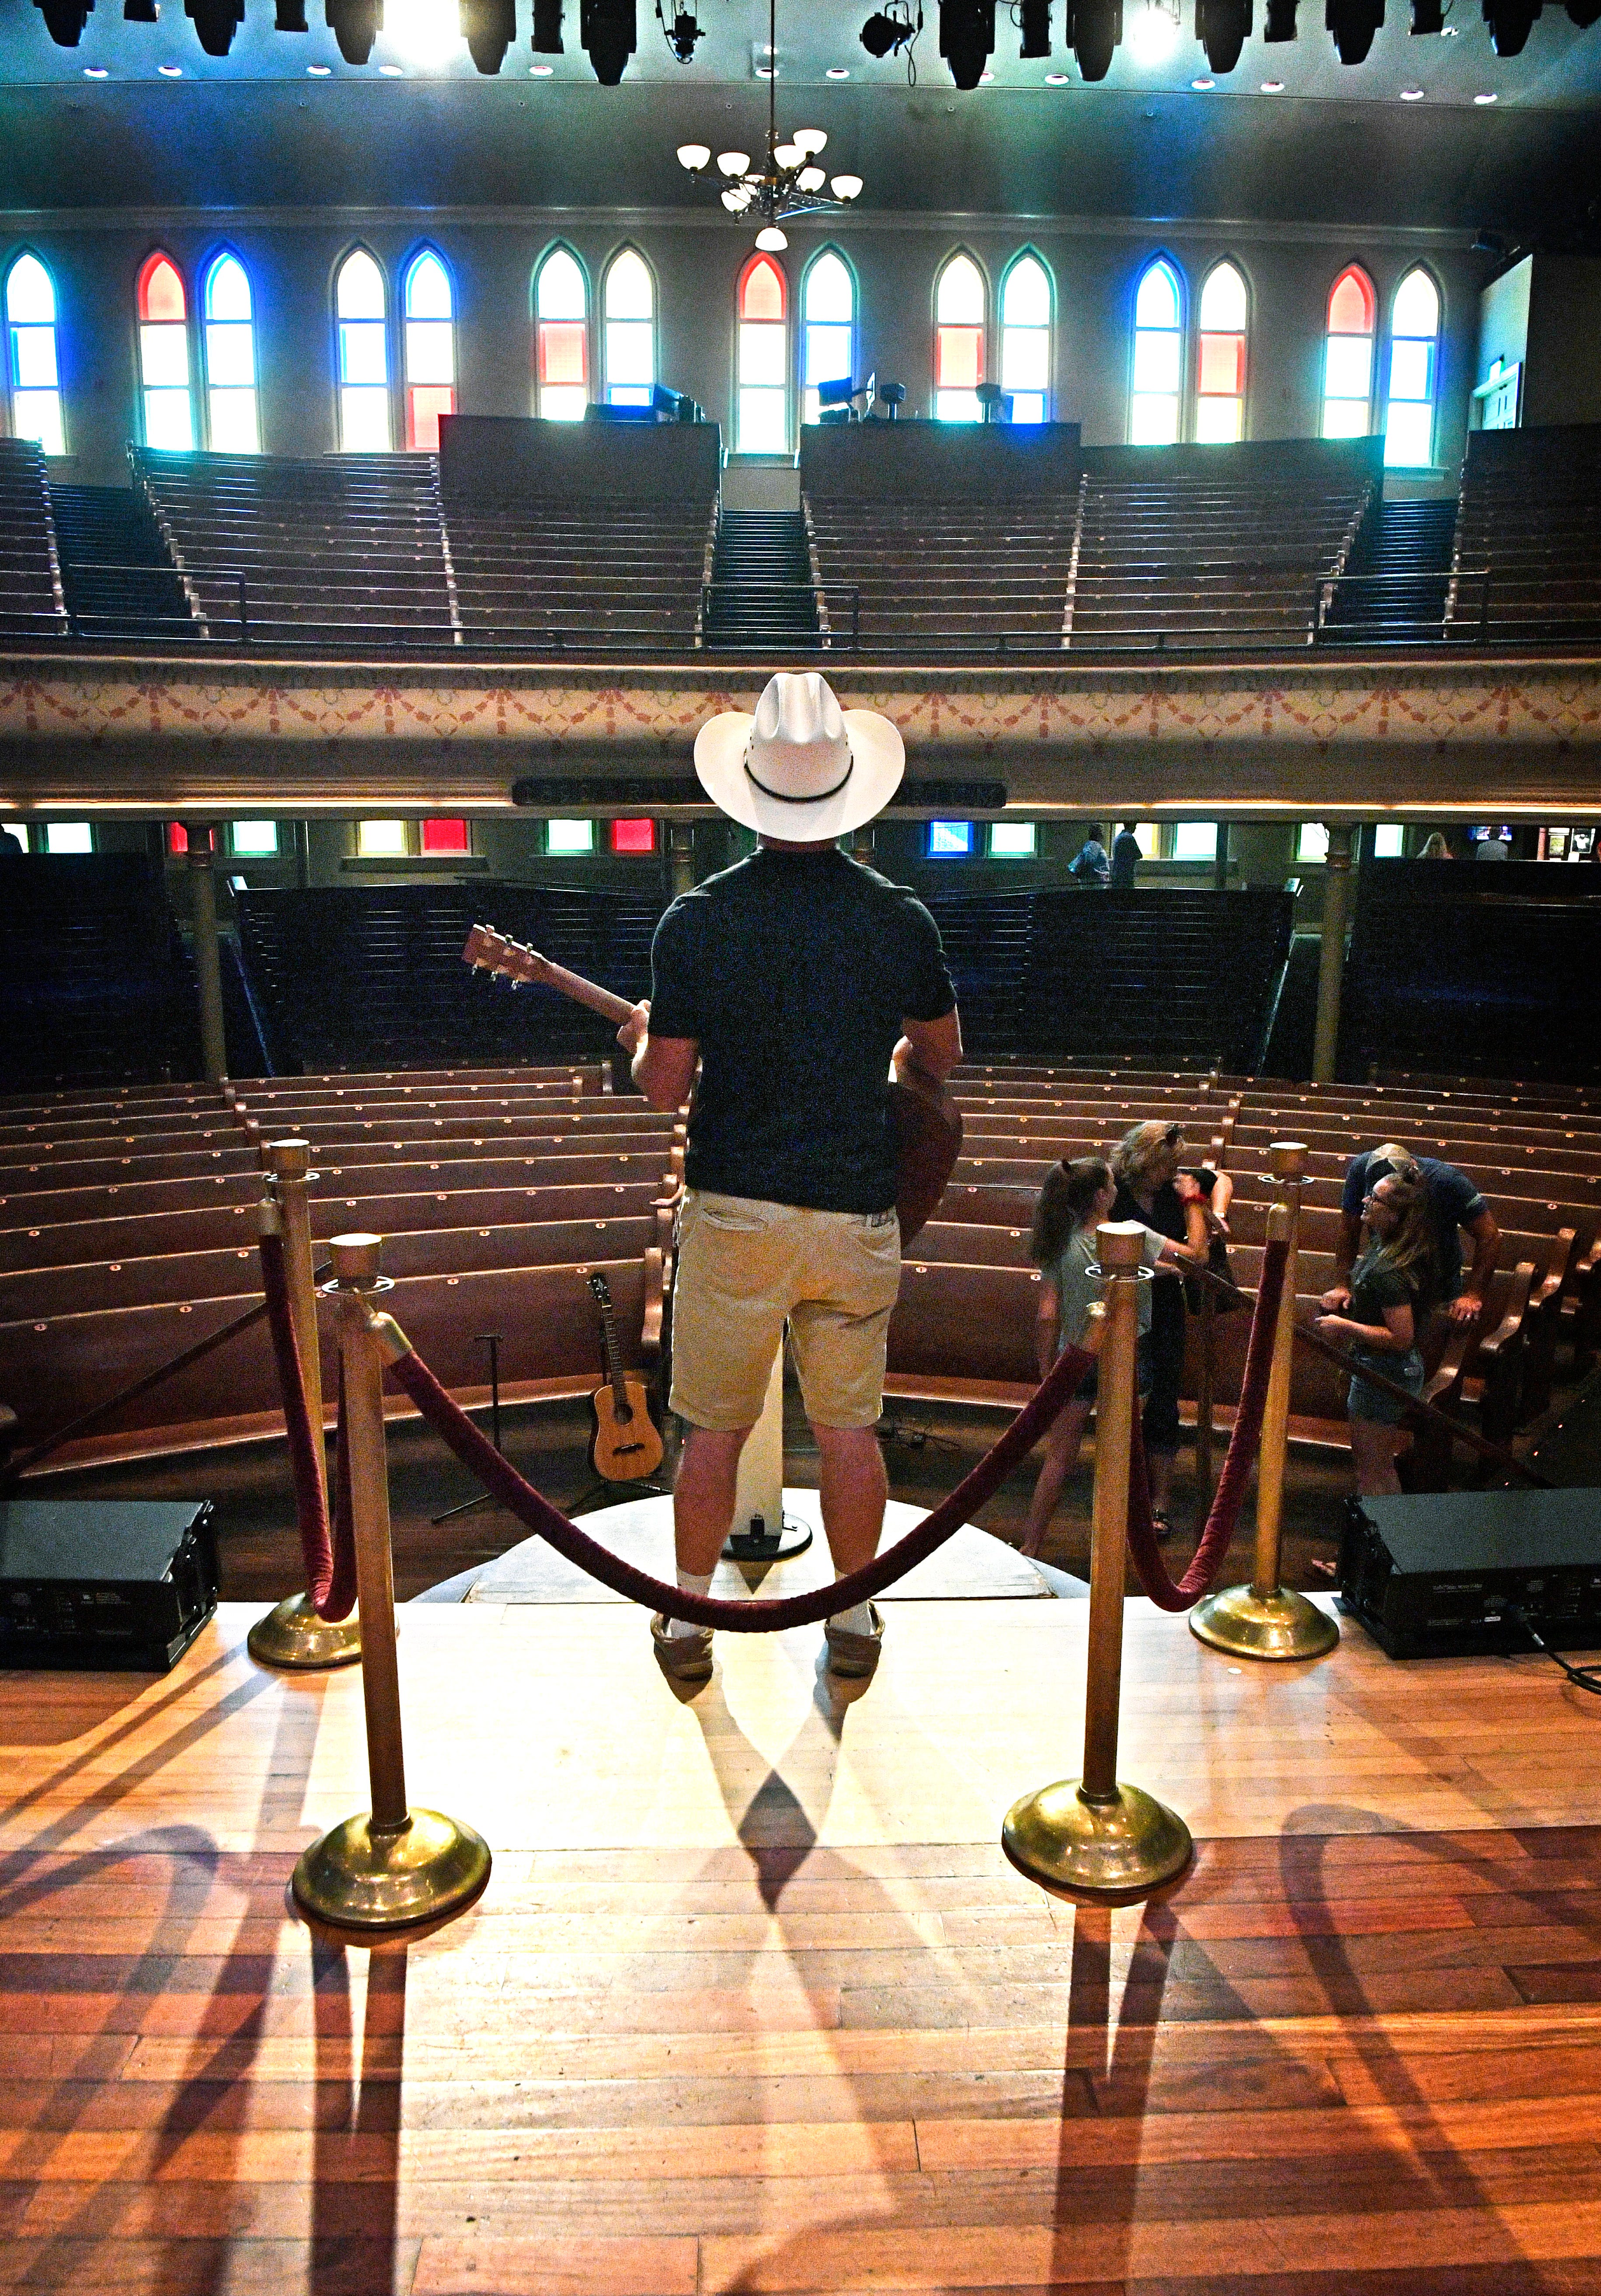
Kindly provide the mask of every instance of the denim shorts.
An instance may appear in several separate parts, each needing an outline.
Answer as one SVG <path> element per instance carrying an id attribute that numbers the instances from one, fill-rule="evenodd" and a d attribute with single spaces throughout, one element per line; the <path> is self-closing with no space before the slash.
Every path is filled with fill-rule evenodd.
<path id="1" fill-rule="evenodd" d="M 1379 1424 L 1400 1425 L 1406 1416 L 1406 1406 L 1399 1400 L 1359 1375 L 1351 1378 L 1347 1405 L 1349 1417 Z M 1367 1367 L 1406 1389 L 1415 1397 L 1421 1395 L 1424 1378 L 1423 1360 L 1416 1347 L 1402 1356 L 1353 1350 L 1352 1363 Z"/>
<path id="2" fill-rule="evenodd" d="M 1149 1334 L 1145 1332 L 1139 1336 L 1137 1355 L 1137 1382 L 1138 1394 L 1143 1401 L 1150 1392 L 1152 1378 Z M 1071 1399 L 1076 1402 L 1093 1403 L 1096 1398 L 1098 1387 L 1098 1360 L 1093 1362 Z"/>

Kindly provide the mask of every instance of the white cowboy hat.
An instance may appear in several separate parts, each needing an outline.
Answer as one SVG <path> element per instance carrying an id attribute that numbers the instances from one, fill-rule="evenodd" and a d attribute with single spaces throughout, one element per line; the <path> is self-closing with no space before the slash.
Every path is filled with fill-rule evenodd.
<path id="1" fill-rule="evenodd" d="M 694 763 L 699 781 L 718 808 L 743 826 L 783 840 L 804 842 L 829 840 L 863 824 L 882 811 L 901 781 L 905 767 L 905 747 L 898 729 L 880 713 L 859 709 L 842 710 L 831 688 L 818 673 L 778 673 L 768 684 L 753 715 L 736 711 L 719 714 L 702 726 L 695 741 Z"/>

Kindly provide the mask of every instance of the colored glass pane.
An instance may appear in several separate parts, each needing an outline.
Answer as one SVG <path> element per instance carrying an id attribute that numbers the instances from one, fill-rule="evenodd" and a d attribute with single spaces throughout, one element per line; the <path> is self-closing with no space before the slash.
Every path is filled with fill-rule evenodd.
<path id="1" fill-rule="evenodd" d="M 655 850 L 655 822 L 649 817 L 614 820 L 611 825 L 612 850 L 620 854 L 650 854 Z"/>
<path id="2" fill-rule="evenodd" d="M 423 853 L 466 853 L 470 850 L 468 824 L 464 818 L 438 817 L 423 820 L 421 825 L 421 846 Z"/>
<path id="3" fill-rule="evenodd" d="M 1336 282 L 1330 297 L 1328 315 L 1328 332 L 1333 334 L 1366 334 L 1373 332 L 1375 313 L 1373 289 L 1364 274 L 1350 268 Z"/>
<path id="4" fill-rule="evenodd" d="M 740 316 L 743 321 L 782 322 L 785 315 L 785 283 L 782 272 L 765 256 L 751 266 L 744 278 L 740 299 Z"/>
<path id="5" fill-rule="evenodd" d="M 186 317 L 186 299 L 182 280 L 170 260 L 160 256 L 148 264 L 141 278 L 139 314 L 141 320 L 161 323 L 182 323 Z"/>

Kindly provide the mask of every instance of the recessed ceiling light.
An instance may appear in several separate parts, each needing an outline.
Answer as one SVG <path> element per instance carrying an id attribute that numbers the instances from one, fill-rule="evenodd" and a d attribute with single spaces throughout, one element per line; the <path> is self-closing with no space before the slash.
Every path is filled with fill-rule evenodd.
<path id="1" fill-rule="evenodd" d="M 1410 102 L 1424 99 L 1424 90 L 1418 87 L 1411 88 L 1403 88 L 1400 93 L 1400 100 Z"/>
<path id="2" fill-rule="evenodd" d="M 1443 38 L 1453 38 L 1459 36 L 1459 28 L 1448 23 L 1443 26 L 1439 36 Z"/>
<path id="3" fill-rule="evenodd" d="M 536 63 L 530 67 L 530 76 L 539 78 L 546 78 L 554 76 L 554 66 Z"/>
<path id="4" fill-rule="evenodd" d="M 848 79 L 850 74 L 847 67 L 835 66 L 827 68 L 825 77 L 832 80 L 842 80 Z"/>
<path id="5" fill-rule="evenodd" d="M 993 82 L 995 76 L 992 70 L 987 70 L 980 74 L 981 84 Z"/>
<path id="6" fill-rule="evenodd" d="M 84 70 L 84 76 L 92 79 L 103 79 L 109 77 L 108 67 L 86 66 Z"/>
<path id="7" fill-rule="evenodd" d="M 1052 86 L 1070 85 L 1070 75 L 1063 72 L 1054 72 L 1045 76 L 1045 85 Z"/>
<path id="8" fill-rule="evenodd" d="M 404 69 L 400 65 L 393 63 L 382 63 L 378 67 L 382 76 L 396 77 L 404 76 Z"/>
<path id="9" fill-rule="evenodd" d="M 1482 92 L 1474 94 L 1473 101 L 1476 106 L 1486 106 L 1494 104 L 1498 99 L 1495 92 Z"/>
<path id="10" fill-rule="evenodd" d="M 1269 94 L 1284 92 L 1285 83 L 1276 78 L 1260 82 L 1260 91 Z"/>
<path id="11" fill-rule="evenodd" d="M 1201 76 L 1192 78 L 1190 85 L 1192 89 L 1203 92 L 1213 90 L 1216 85 L 1215 79 L 1207 76 Z"/>
<path id="12" fill-rule="evenodd" d="M 321 64 L 313 64 L 307 67 L 308 76 L 319 77 L 330 76 L 331 67 Z"/>
<path id="13" fill-rule="evenodd" d="M 161 76 L 172 78 L 182 76 L 183 68 L 178 64 L 164 63 L 157 68 Z"/>

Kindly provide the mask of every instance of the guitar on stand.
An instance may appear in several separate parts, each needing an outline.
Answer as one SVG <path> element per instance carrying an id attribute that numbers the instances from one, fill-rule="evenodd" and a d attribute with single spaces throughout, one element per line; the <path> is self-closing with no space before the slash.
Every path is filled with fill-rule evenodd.
<path id="1" fill-rule="evenodd" d="M 639 1481 L 651 1478 L 663 1460 L 663 1441 L 651 1417 L 645 1382 L 625 1374 L 616 1331 L 614 1310 L 606 1276 L 596 1271 L 587 1280 L 600 1311 L 605 1375 L 591 1398 L 595 1420 L 589 1458 L 597 1476 L 606 1483 Z"/>
<path id="2" fill-rule="evenodd" d="M 898 1146 L 897 1209 L 903 1250 L 937 1210 L 962 1145 L 962 1116 L 947 1088 L 930 1080 L 891 1081 L 888 1088 Z M 634 1010 L 631 1003 L 484 925 L 473 926 L 463 952 L 464 961 L 482 973 L 508 979 L 514 987 L 527 982 L 549 986 L 619 1026 Z"/>

